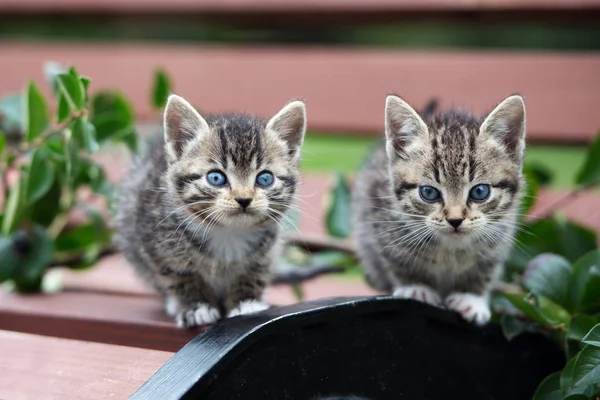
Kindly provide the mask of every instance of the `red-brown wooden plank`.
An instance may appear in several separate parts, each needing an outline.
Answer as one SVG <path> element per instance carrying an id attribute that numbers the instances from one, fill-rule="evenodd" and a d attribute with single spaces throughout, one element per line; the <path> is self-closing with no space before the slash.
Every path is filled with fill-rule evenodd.
<path id="1" fill-rule="evenodd" d="M 64 399 L 94 399 L 103 400 L 111 398 L 120 399 L 128 398 L 136 390 L 172 356 L 173 352 L 166 352 L 46 337 L 12 332 L 0 331 L 0 399 L 37 400 Z"/>
<path id="2" fill-rule="evenodd" d="M 442 51 L 430 52 L 329 48 L 246 48 L 127 44 L 32 44 L 0 43 L 0 64 L 4 68 L 0 80 L 0 95 L 22 89 L 26 79 L 32 78 L 46 86 L 41 71 L 43 63 L 48 60 L 75 64 L 81 72 L 93 78 L 92 88 L 96 90 L 109 87 L 121 89 L 131 98 L 139 118 L 155 120 L 159 118 L 151 109 L 149 95 L 153 71 L 158 66 L 164 66 L 173 77 L 176 92 L 186 97 L 205 112 L 246 111 L 266 116 L 274 113 L 291 98 L 302 97 L 307 100 L 309 127 L 314 130 L 380 133 L 383 127 L 383 107 L 385 95 L 394 91 L 419 108 L 433 97 L 441 98 L 441 107 L 453 105 L 468 108 L 480 113 L 488 111 L 507 95 L 518 92 L 525 96 L 530 140 L 589 141 L 600 128 L 600 78 L 600 55 L 596 53 L 532 53 L 465 51 Z"/>

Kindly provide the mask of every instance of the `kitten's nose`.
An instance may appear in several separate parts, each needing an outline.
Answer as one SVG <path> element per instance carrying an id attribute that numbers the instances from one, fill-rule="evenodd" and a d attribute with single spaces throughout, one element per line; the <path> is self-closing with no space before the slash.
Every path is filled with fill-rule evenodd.
<path id="1" fill-rule="evenodd" d="M 464 220 L 465 219 L 459 218 L 457 219 L 447 219 L 447 222 L 456 229 L 458 229 L 458 228 Z"/>
<path id="2" fill-rule="evenodd" d="M 252 198 L 244 197 L 236 197 L 235 199 L 238 204 L 245 210 L 250 204 L 252 200 Z"/>

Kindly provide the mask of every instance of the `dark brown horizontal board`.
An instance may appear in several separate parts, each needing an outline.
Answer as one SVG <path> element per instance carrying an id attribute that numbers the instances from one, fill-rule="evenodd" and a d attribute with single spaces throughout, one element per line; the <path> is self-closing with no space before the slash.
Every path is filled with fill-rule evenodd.
<path id="1" fill-rule="evenodd" d="M 62 399 L 77 399 L 102 400 L 111 398 L 126 399 L 172 356 L 172 352 L 158 351 L 62 339 L 12 332 L 0 331 L 0 399 L 34 399 L 39 400 Z"/>
<path id="2" fill-rule="evenodd" d="M 42 335 L 127 346 L 169 351 L 176 351 L 202 330 L 179 330 L 173 322 L 164 315 L 158 300 L 151 296 L 110 295 L 79 291 L 67 291 L 59 294 L 17 295 L 0 292 L 0 329 Z"/>
<path id="3" fill-rule="evenodd" d="M 177 11 L 219 13 L 302 12 L 325 13 L 339 12 L 418 11 L 422 12 L 443 11 L 447 12 L 451 11 L 526 10 L 574 10 L 599 9 L 600 5 L 596 0 L 424 0 L 374 0 L 370 1 L 354 0 L 253 0 L 172 0 L 168 2 L 157 0 L 90 0 L 86 1 L 74 0 L 3 0 L 0 9 L 5 12 L 28 12 L 32 13 L 49 12 L 124 12 L 128 13 L 153 12 L 172 12 Z"/>
<path id="4" fill-rule="evenodd" d="M 386 93 L 394 92 L 401 95 L 417 108 L 434 98 L 440 99 L 442 109 L 450 106 L 465 107 L 479 113 L 487 112 L 505 97 L 516 92 L 523 94 L 526 100 L 529 141 L 588 142 L 600 128 L 600 78 L 600 55 L 595 53 L 536 53 L 461 51 L 408 51 L 330 48 L 207 47 L 148 44 L 29 44 L 0 42 L 0 63 L 4 71 L 0 79 L 0 95 L 20 90 L 27 79 L 33 78 L 46 88 L 42 72 L 43 63 L 49 60 L 75 65 L 81 73 L 92 77 L 92 89 L 119 88 L 130 97 L 140 120 L 160 120 L 160 115 L 151 109 L 149 93 L 154 69 L 162 66 L 172 75 L 175 92 L 185 97 L 205 112 L 244 111 L 266 116 L 274 114 L 290 99 L 302 97 L 307 101 L 309 128 L 317 131 L 381 134 L 383 127 L 383 110 Z"/>

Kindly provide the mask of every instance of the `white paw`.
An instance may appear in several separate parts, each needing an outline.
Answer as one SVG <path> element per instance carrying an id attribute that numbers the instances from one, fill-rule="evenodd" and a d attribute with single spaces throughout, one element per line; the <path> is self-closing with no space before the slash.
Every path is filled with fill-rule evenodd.
<path id="1" fill-rule="evenodd" d="M 190 327 L 206 325 L 215 323 L 220 317 L 220 313 L 216 308 L 212 307 L 205 303 L 197 303 L 195 306 L 179 310 L 176 317 L 176 322 L 179 327 Z"/>
<path id="2" fill-rule="evenodd" d="M 176 316 L 178 312 L 180 307 L 179 302 L 176 297 L 172 296 L 167 296 L 164 301 L 164 305 L 167 315 L 174 317 Z"/>
<path id="3" fill-rule="evenodd" d="M 491 313 L 487 297 L 468 293 L 452 293 L 445 300 L 446 307 L 457 312 L 466 320 L 474 323 L 478 326 L 485 325 L 491 319 Z"/>
<path id="4" fill-rule="evenodd" d="M 394 289 L 393 296 L 401 298 L 412 299 L 427 303 L 433 305 L 437 306 L 441 304 L 441 297 L 436 291 L 429 287 L 425 285 L 408 285 L 404 286 L 398 286 Z"/>
<path id="5" fill-rule="evenodd" d="M 257 300 L 244 300 L 238 304 L 238 306 L 232 309 L 228 312 L 227 317 L 232 317 L 240 315 L 250 314 L 259 312 L 269 308 L 267 304 L 261 301 Z"/>

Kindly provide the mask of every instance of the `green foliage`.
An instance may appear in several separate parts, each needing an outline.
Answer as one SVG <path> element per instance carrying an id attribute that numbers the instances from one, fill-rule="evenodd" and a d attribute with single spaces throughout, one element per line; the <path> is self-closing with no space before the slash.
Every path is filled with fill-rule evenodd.
<path id="1" fill-rule="evenodd" d="M 100 214 L 82 205 L 90 199 L 81 199 L 81 189 L 85 189 L 108 200 L 113 191 L 102 167 L 90 159 L 89 155 L 96 152 L 101 144 L 110 141 L 123 143 L 134 150 L 137 146 L 132 108 L 124 96 L 115 92 L 104 92 L 91 96 L 87 93 L 91 80 L 78 74 L 74 67 L 65 69 L 53 62 L 45 67 L 46 78 L 51 86 L 56 113 L 52 116 L 47 101 L 35 83 L 30 81 L 22 94 L 0 99 L 0 171 L 2 182 L 9 182 L 3 195 L 6 200 L 0 210 L 0 282 L 11 281 L 16 289 L 22 291 L 40 291 L 45 271 L 54 266 L 67 266 L 74 269 L 86 268 L 92 265 L 111 241 L 111 232 Z M 83 209 L 88 217 L 73 225 L 72 213 L 75 209 Z"/>
<path id="2" fill-rule="evenodd" d="M 166 104 L 167 99 L 171 91 L 171 83 L 169 77 L 163 69 L 157 69 L 155 72 L 154 81 L 152 89 L 152 93 L 151 100 L 153 107 L 158 110 L 162 110 Z"/>
<path id="3" fill-rule="evenodd" d="M 600 179 L 600 134 L 596 138 L 596 139 L 590 148 L 587 155 L 586 160 L 582 168 L 579 172 L 577 176 L 576 182 L 578 185 L 585 186 L 596 184 Z"/>
<path id="4" fill-rule="evenodd" d="M 334 184 L 330 196 L 330 203 L 327 210 L 326 221 L 326 226 L 328 234 L 337 238 L 345 238 L 349 236 L 351 232 L 351 195 L 349 185 L 344 175 L 338 172 L 336 175 Z"/>
<path id="5" fill-rule="evenodd" d="M 588 253 L 572 264 L 563 257 L 551 254 L 543 254 L 536 257 L 527 266 L 523 279 L 523 286 L 530 292 L 505 294 L 505 298 L 521 313 L 526 320 L 533 322 L 538 330 L 545 331 L 563 348 L 567 356 L 571 357 L 561 372 L 550 376 L 540 384 L 534 398 L 540 400 L 563 399 L 591 399 L 600 393 L 600 250 L 596 249 Z M 516 334 L 504 328 L 507 338 L 512 339 Z"/>

